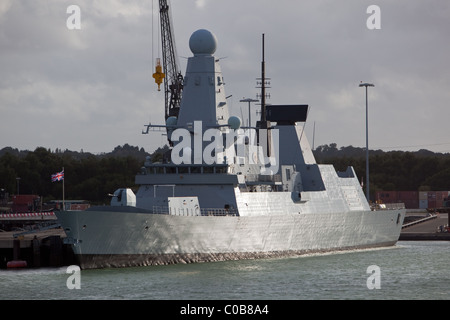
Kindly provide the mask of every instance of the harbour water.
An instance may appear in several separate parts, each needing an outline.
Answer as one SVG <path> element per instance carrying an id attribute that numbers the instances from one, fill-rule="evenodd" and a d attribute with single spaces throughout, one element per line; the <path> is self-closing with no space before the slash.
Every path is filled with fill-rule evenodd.
<path id="1" fill-rule="evenodd" d="M 400 241 L 395 247 L 371 250 L 364 250 L 333 254 L 325 254 L 275 259 L 247 260 L 194 264 L 184 264 L 116 269 L 82 270 L 78 273 L 80 289 L 69 289 L 68 284 L 76 284 L 69 278 L 77 273 L 66 273 L 68 267 L 14 270 L 0 270 L 0 300 L 81 300 L 107 300 L 114 299 L 137 300 L 314 300 L 330 299 L 335 300 L 353 299 L 360 300 L 409 300 L 413 299 L 426 300 L 450 300 L 450 241 Z"/>

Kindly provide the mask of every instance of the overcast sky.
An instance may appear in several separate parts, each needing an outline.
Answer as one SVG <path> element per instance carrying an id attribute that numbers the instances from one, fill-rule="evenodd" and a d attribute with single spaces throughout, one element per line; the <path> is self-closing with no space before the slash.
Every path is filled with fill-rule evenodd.
<path id="1" fill-rule="evenodd" d="M 337 142 L 337 146 L 365 147 L 365 90 L 357 86 L 361 81 L 375 83 L 375 88 L 369 88 L 369 147 L 373 149 L 413 151 L 423 149 L 450 153 L 450 1 L 444 0 L 300 0 L 171 0 L 174 30 L 181 71 L 185 73 L 186 57 L 192 56 L 188 45 L 190 34 L 203 27 L 213 32 L 218 38 L 217 58 L 222 58 L 221 65 L 233 114 L 246 118 L 248 105 L 238 102 L 244 97 L 256 98 L 256 78 L 260 76 L 261 34 L 266 33 L 266 73 L 271 79 L 270 104 L 309 104 L 311 108 L 306 126 L 309 140 L 313 144 L 313 129 L 315 124 L 314 146 Z M 152 14 L 152 0 L 0 0 L 0 148 L 10 146 L 23 150 L 33 150 L 37 147 L 56 148 L 98 153 L 112 151 L 114 147 L 128 143 L 151 152 L 166 142 L 161 133 L 141 134 L 146 123 L 162 124 L 164 120 L 163 92 L 158 92 L 152 76 L 154 61 L 158 56 L 158 13 Z M 81 29 L 67 29 L 67 19 L 72 15 L 66 11 L 70 5 L 78 5 L 81 11 Z M 381 29 L 370 30 L 366 23 L 373 13 L 366 13 L 369 5 L 379 5 Z"/>

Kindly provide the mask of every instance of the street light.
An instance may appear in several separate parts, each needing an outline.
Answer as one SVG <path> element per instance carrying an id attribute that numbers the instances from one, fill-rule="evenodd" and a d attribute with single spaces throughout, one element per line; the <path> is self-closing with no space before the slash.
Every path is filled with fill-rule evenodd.
<path id="1" fill-rule="evenodd" d="M 251 102 L 259 102 L 259 100 L 256 100 L 249 98 L 245 99 L 240 100 L 240 102 L 248 102 L 249 106 L 248 107 L 248 112 L 249 116 L 248 123 L 249 121 L 248 125 L 250 128 L 251 124 Z"/>
<path id="2" fill-rule="evenodd" d="M 20 188 L 19 185 L 20 187 L 20 182 L 21 178 L 20 177 L 16 177 L 17 183 L 17 195 L 21 194 L 19 192 Z"/>
<path id="3" fill-rule="evenodd" d="M 368 87 L 374 87 L 374 84 L 366 83 L 362 83 L 358 86 L 361 87 L 365 87 L 366 89 L 366 195 L 367 201 L 371 202 L 370 201 L 369 184 L 369 156 L 368 135 Z"/>

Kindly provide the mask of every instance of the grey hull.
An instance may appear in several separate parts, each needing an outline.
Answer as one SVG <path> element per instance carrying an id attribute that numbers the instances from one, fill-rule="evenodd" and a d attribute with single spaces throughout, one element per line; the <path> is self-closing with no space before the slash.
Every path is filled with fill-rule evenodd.
<path id="1" fill-rule="evenodd" d="M 68 241 L 73 244 L 73 249 L 82 269 L 95 268 L 152 265 L 276 257 L 322 252 L 389 246 L 394 245 L 398 240 L 404 216 L 404 210 L 388 210 L 384 211 L 361 211 L 327 214 L 292 214 L 252 217 L 224 216 L 178 216 L 144 213 L 96 211 L 70 211 L 57 213 L 58 218 L 66 232 Z"/>

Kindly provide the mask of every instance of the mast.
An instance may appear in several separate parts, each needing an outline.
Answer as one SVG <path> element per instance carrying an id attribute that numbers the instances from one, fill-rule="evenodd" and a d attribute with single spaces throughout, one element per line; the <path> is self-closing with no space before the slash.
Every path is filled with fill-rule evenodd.
<path id="1" fill-rule="evenodd" d="M 266 152 L 267 156 L 271 156 L 271 145 L 270 147 L 271 140 L 270 125 L 271 127 L 270 121 L 267 121 L 266 108 L 266 98 L 270 97 L 266 92 L 267 85 L 270 85 L 269 78 L 266 78 L 265 67 L 265 34 L 262 34 L 262 51 L 261 74 L 261 78 L 258 78 L 259 81 L 257 82 L 260 86 L 261 91 L 260 95 L 261 103 L 261 116 L 260 120 L 257 125 L 261 131 L 261 129 L 265 130 L 266 134 L 266 141 L 262 145 Z M 258 142 L 260 143 L 262 142 L 260 138 L 260 134 L 258 134 Z"/>
<path id="2" fill-rule="evenodd" d="M 266 122 L 266 88 L 265 67 L 265 34 L 262 34 L 262 52 L 261 73 L 261 122 L 264 123 Z"/>
<path id="3" fill-rule="evenodd" d="M 162 49 L 164 76 L 165 102 L 165 118 L 172 116 L 178 117 L 183 87 L 183 77 L 179 69 L 176 51 L 173 29 L 170 14 L 169 0 L 159 0 L 161 27 Z"/>

